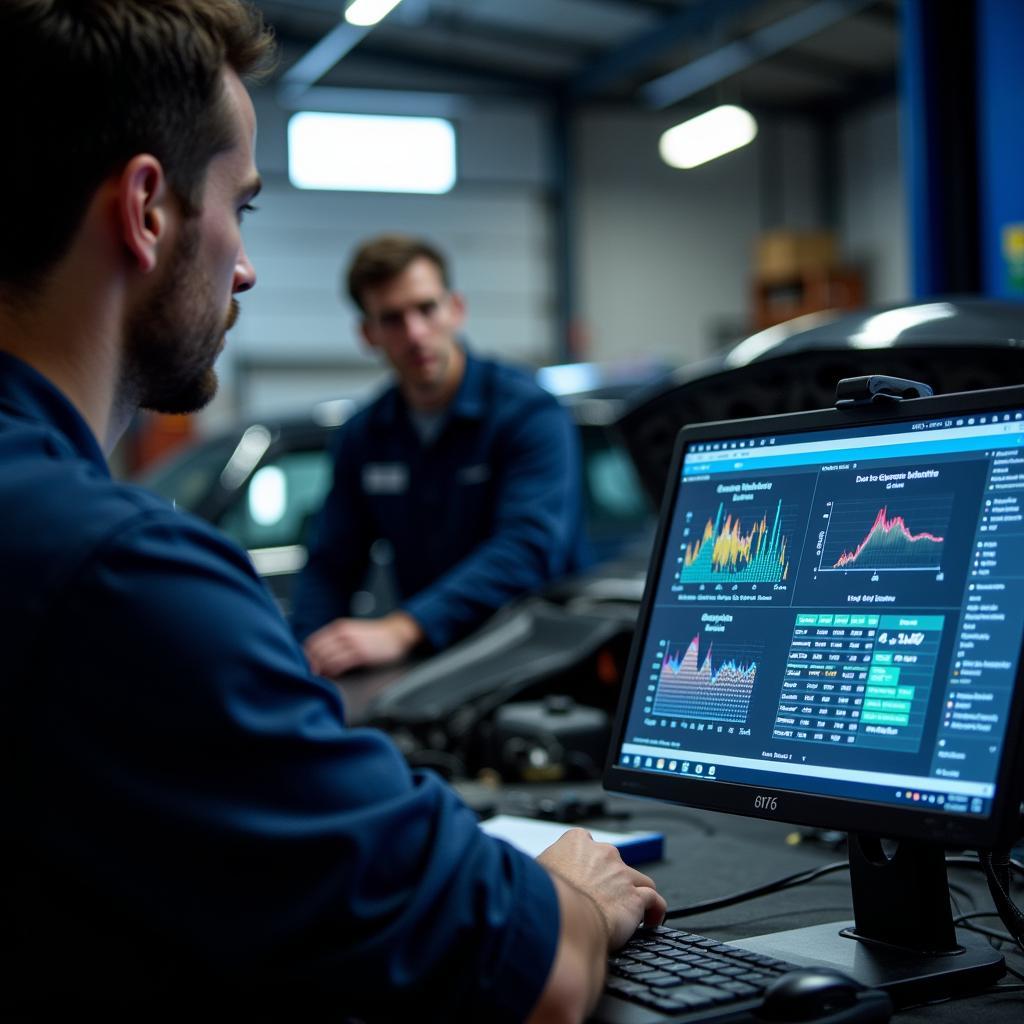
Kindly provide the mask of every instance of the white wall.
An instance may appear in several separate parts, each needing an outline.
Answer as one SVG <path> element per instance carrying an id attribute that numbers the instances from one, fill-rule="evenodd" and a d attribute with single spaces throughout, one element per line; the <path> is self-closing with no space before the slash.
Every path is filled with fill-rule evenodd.
<path id="1" fill-rule="evenodd" d="M 904 301 L 910 294 L 909 212 L 906 201 L 904 177 L 900 159 L 899 106 L 895 100 L 861 113 L 849 119 L 843 127 L 841 141 L 844 186 L 841 201 L 841 235 L 845 258 L 863 266 L 866 272 L 869 301 L 876 303 Z"/>
<path id="2" fill-rule="evenodd" d="M 750 241 L 757 226 L 757 167 L 749 152 L 741 152 L 689 172 L 673 171 L 661 162 L 656 150 L 660 133 L 674 122 L 669 118 L 626 112 L 618 114 L 596 113 L 583 115 L 578 126 L 578 265 L 580 305 L 591 358 L 606 359 L 638 352 L 661 354 L 678 363 L 694 359 L 707 352 L 705 337 L 711 319 L 745 308 Z"/>
<path id="3" fill-rule="evenodd" d="M 749 320 L 751 268 L 756 237 L 763 230 L 782 227 L 804 229 L 823 227 L 820 156 L 811 121 L 794 118 L 766 122 L 754 144 L 702 167 L 680 172 L 663 165 L 656 152 L 659 135 L 680 117 L 625 111 L 585 113 L 578 122 L 578 283 L 583 324 L 592 358 L 606 359 L 642 351 L 660 354 L 679 364 L 711 353 L 724 326 L 745 324 Z M 866 269 L 868 302 L 900 301 L 908 291 L 907 220 L 898 142 L 898 103 L 894 101 L 858 114 L 839 128 L 839 239 L 842 258 Z"/>
<path id="4" fill-rule="evenodd" d="M 578 266 L 581 305 L 592 358 L 606 359 L 639 351 L 658 353 L 676 364 L 699 359 L 714 351 L 717 333 L 731 325 L 741 336 L 749 319 L 751 269 L 756 235 L 766 226 L 817 227 L 816 153 L 810 128 L 798 121 L 766 125 L 755 143 L 704 166 L 685 171 L 671 169 L 660 160 L 657 149 L 660 133 L 680 120 L 679 115 L 626 112 L 585 114 L 579 121 Z M 763 203 L 766 176 L 777 223 L 766 224 Z"/>
<path id="5" fill-rule="evenodd" d="M 235 416 L 299 408 L 319 399 L 365 391 L 383 370 L 357 343 L 353 311 L 340 295 L 340 277 L 358 240 L 382 230 L 402 230 L 429 236 L 451 254 L 457 287 L 469 297 L 468 335 L 478 349 L 538 365 L 556 359 L 553 230 L 549 201 L 551 173 L 547 117 L 525 104 L 447 100 L 458 133 L 460 182 L 448 196 L 428 197 L 299 191 L 290 186 L 286 172 L 286 126 L 289 113 L 257 90 L 259 129 L 257 160 L 266 184 L 244 234 L 259 277 L 256 290 L 242 297 L 242 316 L 221 362 L 222 394 L 206 416 L 208 427 Z M 754 145 L 690 172 L 671 170 L 657 157 L 657 138 L 680 117 L 632 110 L 596 109 L 580 112 L 575 128 L 577 186 L 574 197 L 577 302 L 587 358 L 604 359 L 654 353 L 678 364 L 704 357 L 730 332 L 741 335 L 749 317 L 749 285 L 754 239 L 766 227 L 819 227 L 818 152 L 809 122 L 791 119 L 766 124 Z M 841 246 L 844 257 L 866 266 L 871 301 L 899 300 L 908 292 L 906 220 L 898 147 L 898 110 L 895 101 L 854 116 L 841 129 Z"/>
<path id="6" fill-rule="evenodd" d="M 287 180 L 286 112 L 268 95 L 255 92 L 258 121 L 257 161 L 265 186 L 243 228 L 247 249 L 258 275 L 257 288 L 240 298 L 242 313 L 220 365 L 221 394 L 207 415 L 207 427 L 232 417 L 295 410 L 315 400 L 362 391 L 383 373 L 378 363 L 357 342 L 355 311 L 341 293 L 341 279 L 356 244 L 370 235 L 389 230 L 425 235 L 450 254 L 456 287 L 468 296 L 467 333 L 476 349 L 539 365 L 554 351 L 551 234 L 547 186 L 548 166 L 546 118 L 536 111 L 512 104 L 456 105 L 454 117 L 458 139 L 459 182 L 451 194 L 435 196 L 305 191 L 293 188 Z M 287 373 L 274 368 L 289 363 Z"/>
<path id="7" fill-rule="evenodd" d="M 797 230 L 821 229 L 826 213 L 821 208 L 821 184 L 819 177 L 824 171 L 821 167 L 815 128 L 807 119 L 787 119 L 764 125 L 759 140 L 753 144 L 759 149 L 757 158 L 762 168 L 762 175 L 771 170 L 773 177 L 771 186 L 778 194 L 777 208 L 769 212 L 779 219 L 774 220 L 762 210 L 761 229 L 781 227 Z M 768 159 L 764 151 L 766 146 L 771 146 L 775 152 L 775 159 Z"/>

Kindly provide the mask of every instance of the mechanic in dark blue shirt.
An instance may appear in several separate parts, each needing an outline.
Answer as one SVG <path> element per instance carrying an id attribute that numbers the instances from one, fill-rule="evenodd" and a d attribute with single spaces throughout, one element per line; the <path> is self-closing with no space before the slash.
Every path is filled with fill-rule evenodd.
<path id="1" fill-rule="evenodd" d="M 430 773 L 412 773 L 384 734 L 347 728 L 334 687 L 310 675 L 301 650 L 242 552 L 211 528 L 109 475 L 104 458 L 138 407 L 183 413 L 203 406 L 217 386 L 213 364 L 238 311 L 233 297 L 256 281 L 241 240 L 240 220 L 260 185 L 253 161 L 254 109 L 240 78 L 265 62 L 270 43 L 252 12 L 236 0 L 6 0 L 0 7 L 0 80 L 8 158 L 0 162 L 0 683 L 5 837 L 2 897 L 7 950 L 0 1007 L 5 1019 L 50 1019 L 57 1003 L 76 1010 L 105 1003 L 105 1019 L 225 1015 L 302 1019 L 300 1007 L 371 1020 L 579 1020 L 596 996 L 608 950 L 665 909 L 650 880 L 575 829 L 535 861 L 484 835 L 454 793 Z"/>
<path id="2" fill-rule="evenodd" d="M 587 565 L 578 434 L 567 412 L 524 371 L 473 355 L 457 339 L 466 312 L 463 297 L 451 290 L 446 260 L 431 243 L 399 235 L 385 235 L 365 242 L 356 252 L 348 274 L 348 293 L 362 312 L 361 331 L 366 344 L 382 353 L 394 372 L 395 384 L 341 428 L 334 447 L 334 484 L 314 529 L 308 564 L 300 577 L 293 603 L 293 626 L 315 671 L 332 677 L 356 667 L 398 660 L 420 643 L 437 650 L 459 638 L 513 598 Z M 352 619 L 350 601 L 366 576 L 372 544 L 383 539 L 391 546 L 400 610 L 374 619 Z"/>

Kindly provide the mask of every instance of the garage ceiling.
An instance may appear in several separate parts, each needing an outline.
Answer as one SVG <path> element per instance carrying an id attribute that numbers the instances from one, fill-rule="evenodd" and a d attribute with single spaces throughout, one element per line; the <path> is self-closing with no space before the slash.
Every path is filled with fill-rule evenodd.
<path id="1" fill-rule="evenodd" d="M 894 93 L 899 49 L 899 0 L 405 0 L 381 23 L 367 31 L 343 23 L 344 0 L 262 0 L 258 4 L 283 46 L 279 80 L 295 90 L 315 85 L 363 89 L 538 97 L 581 103 L 615 103 L 653 110 L 716 99 L 742 103 L 753 109 L 834 114 Z"/>

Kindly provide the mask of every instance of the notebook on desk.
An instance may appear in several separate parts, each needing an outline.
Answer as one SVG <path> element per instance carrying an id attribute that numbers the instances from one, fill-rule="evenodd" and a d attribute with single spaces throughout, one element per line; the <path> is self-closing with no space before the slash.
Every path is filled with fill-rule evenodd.
<path id="1" fill-rule="evenodd" d="M 481 823 L 481 828 L 489 834 L 506 841 L 534 858 L 544 851 L 574 826 L 567 823 L 540 820 L 513 815 L 498 815 Z M 634 866 L 660 860 L 663 854 L 664 838 L 662 833 L 654 831 L 642 831 L 620 832 L 587 828 L 595 842 L 609 843 L 617 847 L 624 862 Z"/>
<path id="2" fill-rule="evenodd" d="M 987 848 L 1012 840 L 1018 826 L 1024 758 L 1024 691 L 1020 672 L 1024 610 L 1024 387 L 685 428 L 677 443 L 605 774 L 608 789 L 680 804 L 849 832 L 855 920 L 723 944 L 669 932 L 646 934 L 610 962 L 608 991 L 595 1019 L 608 1022 L 709 1019 L 757 1007 L 774 979 L 795 967 L 834 968 L 904 1005 L 986 988 L 1004 973 L 1003 957 L 976 936 L 953 928 L 943 858 L 944 847 Z M 899 854 L 889 863 L 876 837 L 899 840 Z M 760 881 L 755 864 L 735 888 Z"/>

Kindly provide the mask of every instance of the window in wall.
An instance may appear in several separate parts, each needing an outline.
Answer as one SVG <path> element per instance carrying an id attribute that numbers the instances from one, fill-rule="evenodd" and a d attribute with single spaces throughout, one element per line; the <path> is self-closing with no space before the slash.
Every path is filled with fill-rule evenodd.
<path id="1" fill-rule="evenodd" d="M 307 189 L 371 191 L 440 194 L 450 191 L 456 182 L 456 143 L 454 127 L 448 120 L 432 117 L 411 117 L 302 112 L 292 115 L 288 127 L 289 177 L 294 186 Z"/>

